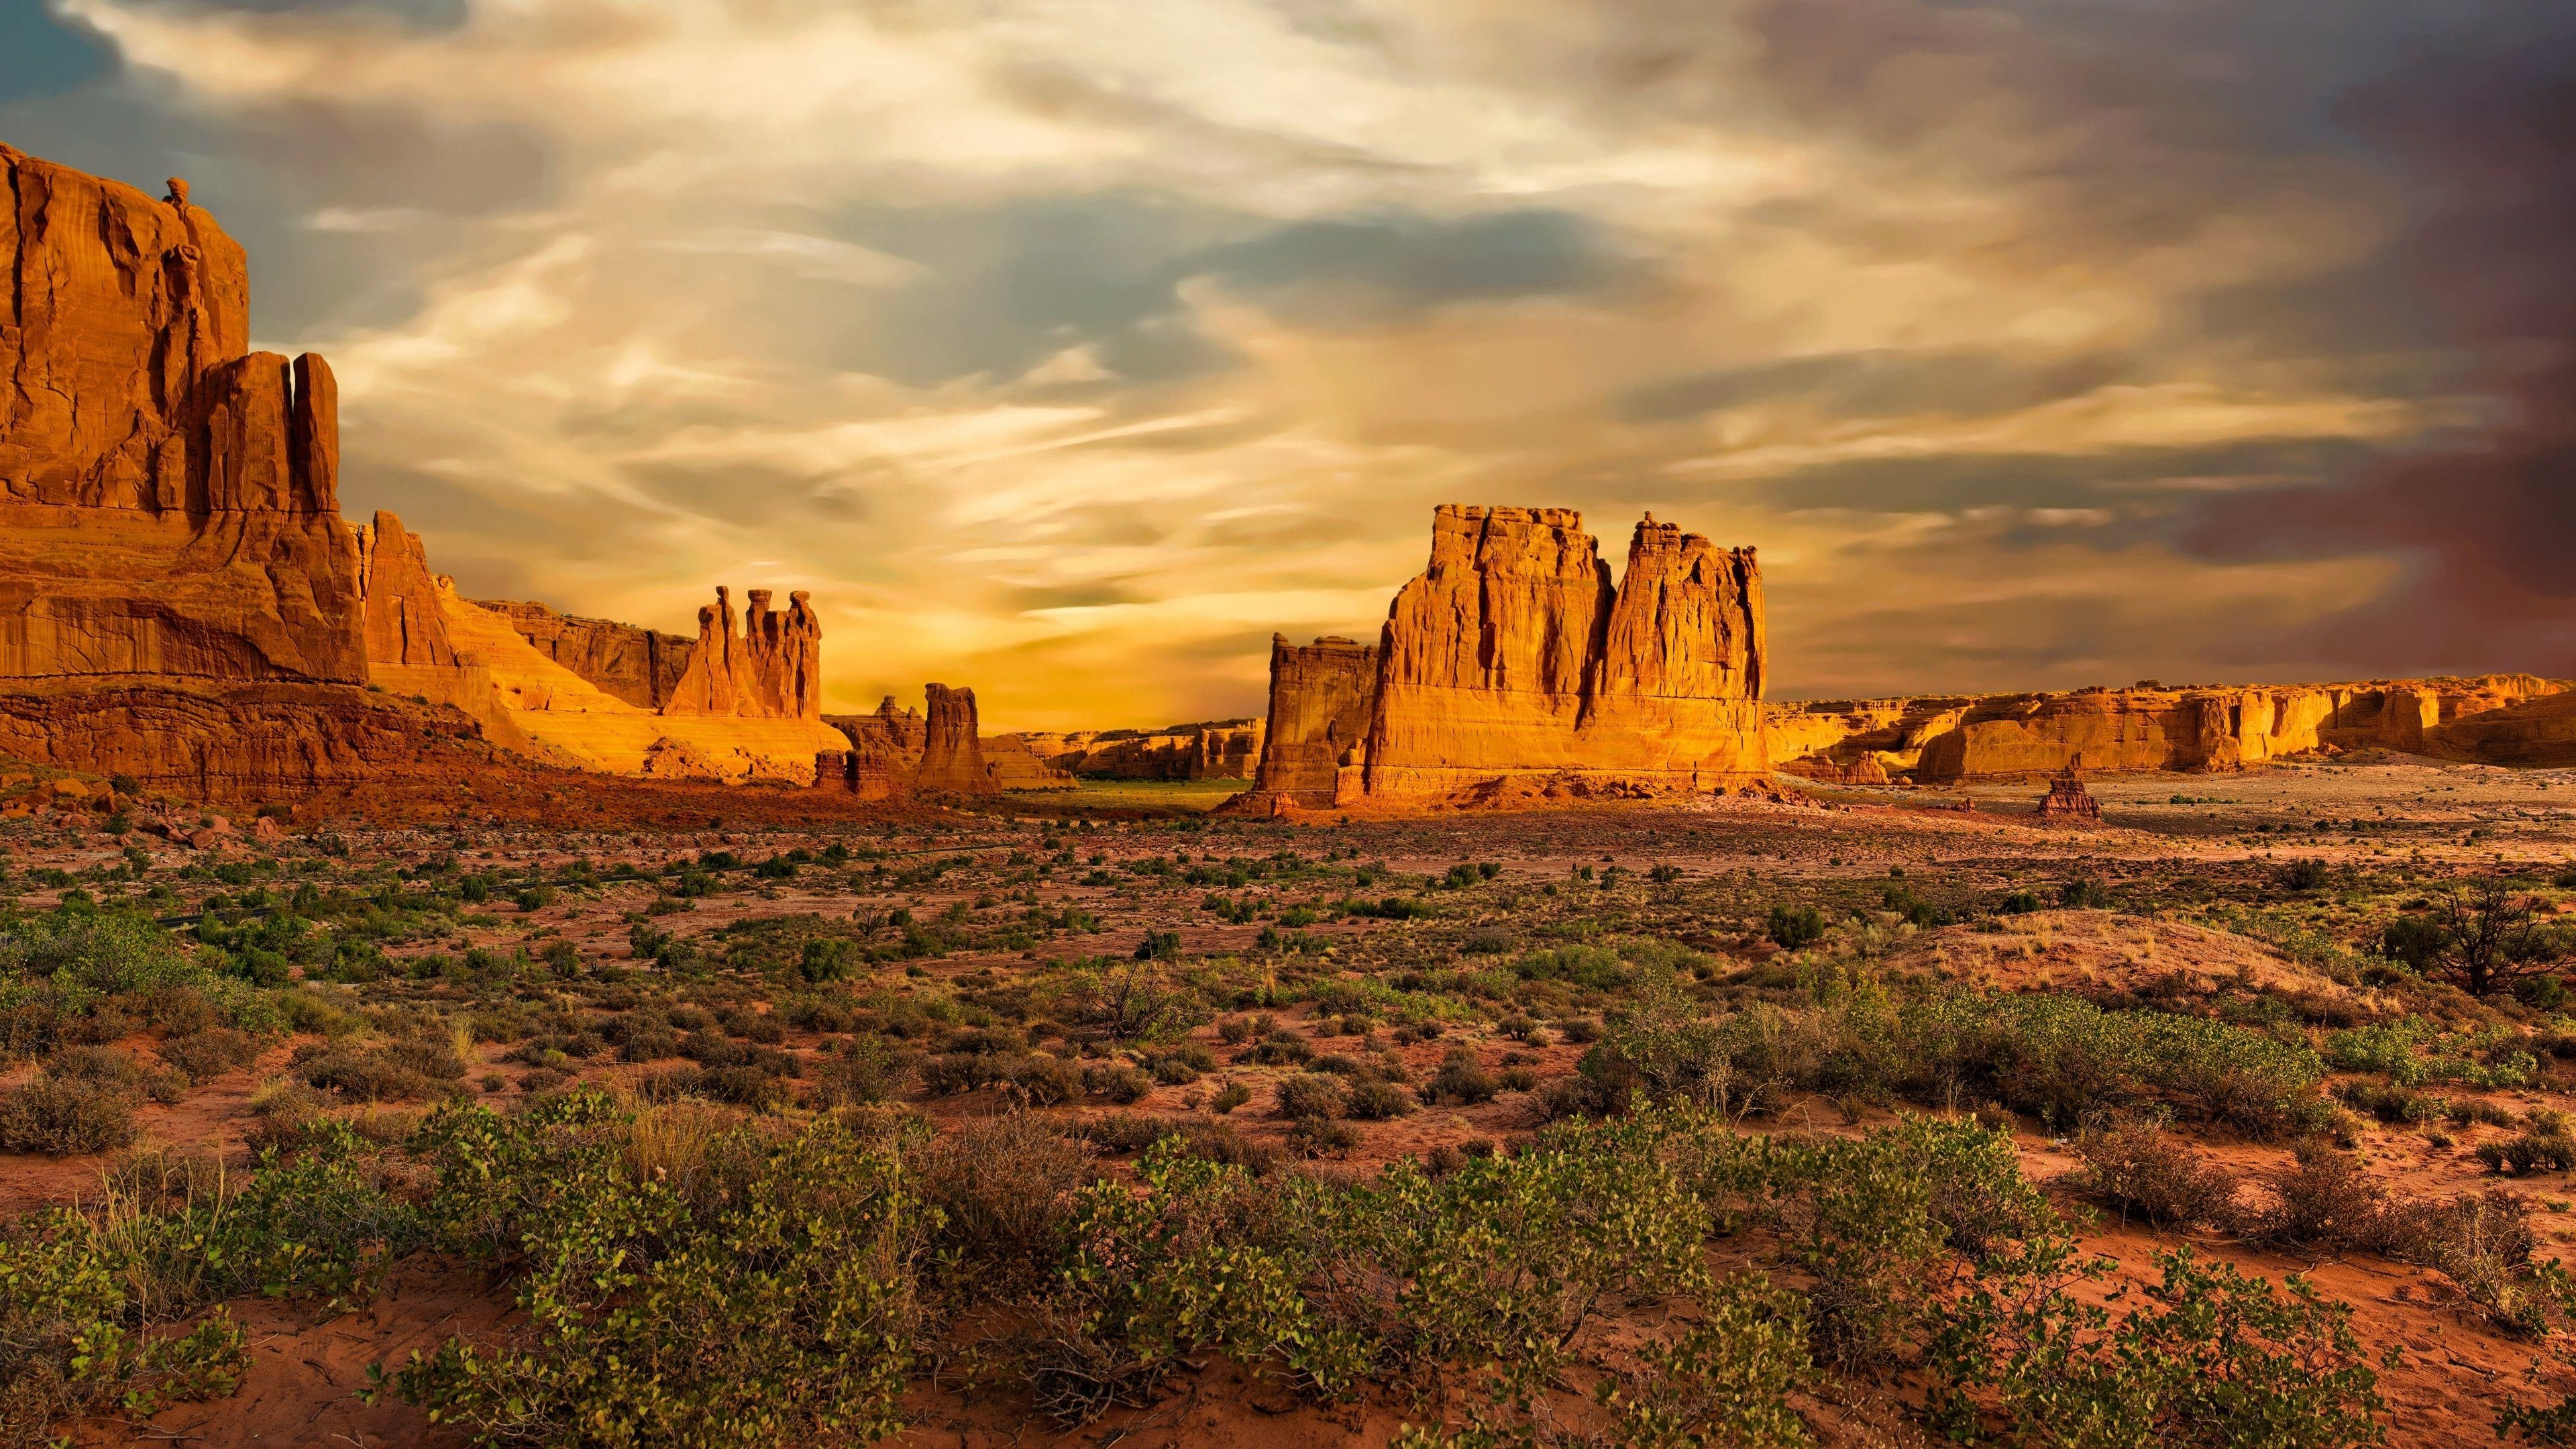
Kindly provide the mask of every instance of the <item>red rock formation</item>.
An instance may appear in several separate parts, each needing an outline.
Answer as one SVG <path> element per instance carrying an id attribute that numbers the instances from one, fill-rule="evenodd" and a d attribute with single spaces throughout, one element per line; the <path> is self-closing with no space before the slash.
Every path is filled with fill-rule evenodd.
<path id="1" fill-rule="evenodd" d="M 1758 568 L 1752 550 L 1719 550 L 1704 539 L 1646 519 L 1632 541 L 1628 573 L 1615 591 L 1595 542 L 1572 510 L 1449 506 L 1437 510 L 1431 564 L 1396 596 L 1379 648 L 1378 684 L 1358 792 L 1372 798 L 1438 797 L 1517 777 L 1562 776 L 1580 790 L 1707 790 L 1756 782 L 1769 770 L 1759 698 L 1764 679 L 1764 625 Z M 1346 777 L 1339 798 L 1354 797 Z"/>
<path id="2" fill-rule="evenodd" d="M 894 698 L 887 696 L 873 715 L 829 716 L 824 722 L 841 732 L 850 742 L 839 763 L 839 776 L 845 789 L 871 800 L 891 799 L 909 793 L 927 744 L 927 726 L 919 711 L 898 709 Z M 831 779 L 818 761 L 818 780 Z"/>
<path id="3" fill-rule="evenodd" d="M 2051 780 L 2051 788 L 2038 806 L 2037 813 L 2046 823 L 2099 824 L 2101 819 L 2100 805 L 2083 786 L 2078 763 L 2070 762 L 2068 766 Z"/>
<path id="4" fill-rule="evenodd" d="M 1340 637 L 1319 637 L 1307 646 L 1292 645 L 1283 635 L 1273 635 L 1268 710 L 1263 747 L 1253 789 L 1223 807 L 1230 813 L 1266 814 L 1283 804 L 1320 809 L 1333 805 L 1337 777 L 1347 755 L 1353 760 L 1364 745 L 1375 709 L 1379 665 L 1377 648 Z"/>
<path id="5" fill-rule="evenodd" d="M 792 592 L 789 610 L 781 612 L 770 609 L 771 590 L 751 589 L 744 631 L 738 632 L 728 590 L 720 585 L 717 604 L 699 611 L 699 636 L 677 684 L 662 707 L 663 713 L 741 717 L 821 720 L 820 627 L 805 591 Z"/>
<path id="6" fill-rule="evenodd" d="M 2140 685 L 2132 688 L 1801 707 L 1774 715 L 1771 736 L 1804 758 L 1791 769 L 1820 776 L 1865 751 L 1925 782 L 2051 776 L 2080 757 L 2094 771 L 2231 769 L 2315 750 L 2385 749 L 2479 757 L 2465 723 L 2524 701 L 2557 696 L 2567 685 L 2525 674 L 2467 678 L 2264 687 Z"/>
<path id="7" fill-rule="evenodd" d="M 560 665 L 608 694 L 644 709 L 659 710 L 674 696 L 689 661 L 693 641 L 686 637 L 608 620 L 565 615 L 540 602 L 473 600 L 477 606 L 501 615 L 533 646 Z"/>
<path id="8" fill-rule="evenodd" d="M 1699 791 L 1752 783 L 1769 772 L 1763 725 L 1765 618 L 1758 565 L 1753 548 L 1723 549 L 1649 515 L 1637 525 L 1584 706 L 1576 744 L 1583 772 L 1658 781 Z"/>
<path id="9" fill-rule="evenodd" d="M 361 563 L 361 600 L 364 612 L 366 652 L 372 670 L 381 673 L 384 666 L 454 668 L 459 659 L 441 610 L 437 584 L 429 569 L 421 539 L 405 530 L 398 516 L 381 509 L 358 534 Z"/>
<path id="10" fill-rule="evenodd" d="M 2437 755 L 2496 764 L 2536 768 L 2576 768 L 2576 688 L 2458 717 L 2429 731 L 2425 746 Z"/>
<path id="11" fill-rule="evenodd" d="M 1574 510 L 1442 506 L 1436 512 L 1430 565 L 1397 593 L 1381 638 L 1376 709 L 1366 743 L 1367 794 L 1431 796 L 1516 772 L 1556 773 L 1574 768 L 1585 684 L 1598 658 L 1601 629 L 1615 601 L 1609 571 Z"/>
<path id="12" fill-rule="evenodd" d="M 336 393 L 320 359 L 247 354 L 247 270 L 242 251 L 175 181 L 169 202 L 0 147 L 0 378 L 0 657 L 0 676 L 35 678 L 137 674 L 215 679 L 364 680 L 355 540 L 336 518 Z"/>
<path id="13" fill-rule="evenodd" d="M 1023 737 L 1016 735 L 982 738 L 980 744 L 986 775 L 995 789 L 1003 791 L 1073 789 L 1077 781 L 1070 772 L 1054 766 L 1033 752 Z"/>
<path id="14" fill-rule="evenodd" d="M 998 788 L 986 769 L 982 753 L 975 696 L 972 689 L 952 689 L 938 682 L 926 685 L 925 748 L 914 780 L 915 788 L 928 792 L 965 794 L 994 792 Z"/>
<path id="15" fill-rule="evenodd" d="M 95 686 L 86 681 L 37 681 L 0 693 L 0 756 L 68 769 L 130 775 L 150 789 L 218 802 L 264 802 L 300 797 L 322 788 L 398 775 L 412 789 L 510 772 L 511 767 L 461 714 L 343 685 L 168 680 Z"/>

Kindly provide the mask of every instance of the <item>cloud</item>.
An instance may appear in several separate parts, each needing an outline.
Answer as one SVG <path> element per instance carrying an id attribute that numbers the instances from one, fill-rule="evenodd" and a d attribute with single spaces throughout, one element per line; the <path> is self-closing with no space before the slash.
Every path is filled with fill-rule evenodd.
<path id="1" fill-rule="evenodd" d="M 936 678 L 973 684 L 997 724 L 1101 727 L 1257 711 L 1269 632 L 1368 634 L 1423 555 L 1431 506 L 1457 500 L 1580 505 L 1612 545 L 1640 509 L 1764 551 L 1784 692 L 1861 692 L 2489 666 L 2576 671 L 2569 536 L 2569 74 L 2576 19 L 2512 0 L 2348 0 L 2325 27 L 2305 0 L 2073 6 L 2060 0 L 1428 0 L 906 0 L 56 0 L 0 18 L 0 139 L 145 185 L 179 173 L 252 251 L 258 338 L 330 354 L 344 383 L 344 496 L 400 509 L 468 585 L 679 629 L 713 583 L 814 590 L 836 707 Z"/>

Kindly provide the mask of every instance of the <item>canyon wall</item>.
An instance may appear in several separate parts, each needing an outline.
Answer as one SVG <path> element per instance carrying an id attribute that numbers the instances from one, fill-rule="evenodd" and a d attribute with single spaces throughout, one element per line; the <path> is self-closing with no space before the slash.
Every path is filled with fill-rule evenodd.
<path id="1" fill-rule="evenodd" d="M 1637 525 L 1618 585 L 1575 510 L 1443 505 L 1435 511 L 1430 564 L 1395 595 L 1377 647 L 1325 639 L 1303 648 L 1274 637 L 1270 719 L 1255 788 L 1233 804 L 1239 812 L 1449 800 L 1466 803 L 1520 787 L 1555 795 L 1703 792 L 1758 783 L 1769 771 L 1761 698 L 1765 682 L 1765 619 L 1755 551 L 1723 548 L 1649 516 Z"/>
<path id="2" fill-rule="evenodd" d="M 477 606 L 501 615 L 535 648 L 560 665 L 609 694 L 646 710 L 660 710 L 673 698 L 689 663 L 694 642 L 687 637 L 609 620 L 567 615 L 536 601 L 469 600 Z"/>

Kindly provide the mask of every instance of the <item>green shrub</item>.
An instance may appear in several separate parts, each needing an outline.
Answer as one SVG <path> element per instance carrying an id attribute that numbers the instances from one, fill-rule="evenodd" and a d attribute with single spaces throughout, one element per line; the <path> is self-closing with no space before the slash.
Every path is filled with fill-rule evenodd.
<path id="1" fill-rule="evenodd" d="M 1826 924 L 1822 913 L 1812 905 L 1775 905 L 1770 909 L 1766 925 L 1766 933 L 1771 941 L 1785 950 L 1799 950 L 1822 939 Z"/>
<path id="2" fill-rule="evenodd" d="M 2375 1375 L 2349 1326 L 2350 1309 L 2323 1299 L 2295 1274 L 2279 1288 L 2223 1264 L 2206 1264 L 2187 1248 L 2156 1255 L 2163 1277 L 2119 1318 L 2066 1290 L 2103 1272 L 2059 1241 L 2035 1246 L 2009 1273 L 1979 1284 L 1962 1298 L 1933 1342 L 1928 1362 L 1934 1389 L 1928 1410 L 1936 1425 L 1964 1440 L 1987 1428 L 2020 1443 L 2172 1444 L 2217 1449 L 2246 1444 L 2333 1446 L 2379 1444 L 2384 1410 Z"/>
<path id="3" fill-rule="evenodd" d="M 1009 1093 L 1014 1100 L 1030 1106 L 1043 1107 L 1059 1105 L 1080 1097 L 1084 1091 L 1085 1072 L 1077 1063 L 1049 1055 L 1039 1054 L 1022 1059 L 1011 1067 L 1007 1083 Z"/>
<path id="4" fill-rule="evenodd" d="M 914 1267 L 937 1216 L 921 1210 L 892 1145 L 860 1142 L 825 1120 L 761 1152 L 741 1190 L 704 1205 L 682 1198 L 668 1183 L 637 1177 L 613 1151 L 569 1122 L 504 1123 L 493 1119 L 449 1128 L 441 1186 L 458 1187 L 458 1178 L 508 1176 L 522 1200 L 497 1207 L 525 1262 L 516 1296 L 527 1325 L 504 1342 L 484 1347 L 453 1338 L 394 1375 L 399 1393 L 481 1445 L 536 1440 L 570 1446 L 665 1444 L 749 1446 L 845 1437 L 864 1441 L 894 1433 L 917 1320 Z M 529 1140 L 568 1131 L 577 1139 L 561 1146 Z M 542 1181 L 522 1180 L 537 1160 L 548 1167 Z"/>
<path id="5" fill-rule="evenodd" d="M 2108 909 L 2112 903 L 2111 893 L 2106 884 L 2097 877 L 2087 875 L 2070 878 L 2060 886 L 2059 899 L 2061 906 L 2070 909 Z"/>
<path id="6" fill-rule="evenodd" d="M 1353 1120 L 1368 1121 L 1392 1120 L 1411 1114 L 1416 1108 L 1410 1093 L 1391 1082 L 1371 1080 L 1354 1083 L 1349 1090 L 1344 1106 L 1344 1114 Z"/>
<path id="7" fill-rule="evenodd" d="M 1122 1062 L 1095 1064 L 1083 1070 L 1081 1077 L 1082 1086 L 1085 1091 L 1119 1105 L 1129 1105 L 1142 1099 L 1152 1091 L 1154 1083 L 1150 1076 L 1132 1065 Z"/>
<path id="8" fill-rule="evenodd" d="M 1293 1120 L 1332 1120 L 1343 1116 L 1347 1104 L 1344 1086 L 1332 1076 L 1313 1073 L 1302 1073 L 1281 1080 L 1276 1086 L 1274 1099 L 1276 1116 Z"/>
<path id="9" fill-rule="evenodd" d="M 1500 1091 L 1501 1085 L 1494 1075 L 1483 1068 L 1472 1049 L 1462 1047 L 1450 1050 L 1439 1069 L 1423 1089 L 1423 1099 L 1431 1104 L 1474 1105 L 1489 1101 Z"/>
<path id="10" fill-rule="evenodd" d="M 800 954 L 799 973 L 807 982 L 820 983 L 846 979 L 855 973 L 860 954 L 857 943 L 840 937 L 816 937 L 804 941 Z"/>

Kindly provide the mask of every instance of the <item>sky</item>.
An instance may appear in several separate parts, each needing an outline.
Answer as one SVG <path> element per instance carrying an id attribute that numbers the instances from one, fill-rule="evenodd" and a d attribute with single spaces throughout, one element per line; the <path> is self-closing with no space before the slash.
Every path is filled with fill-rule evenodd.
<path id="1" fill-rule="evenodd" d="M 824 623 L 828 705 L 861 709 L 934 679 L 977 689 L 987 729 L 1139 726 L 1260 712 L 1270 634 L 1374 636 L 1442 501 L 1579 507 L 1616 567 L 1642 511 L 1762 554 L 1776 698 L 2576 668 L 2576 6 L 2530 0 L 295 0 L 0 0 L 0 142 L 153 190 L 176 174 L 251 252 L 256 344 L 325 353 L 342 383 L 343 511 L 396 510 L 464 589 L 686 632 L 714 585 L 810 590 Z"/>

